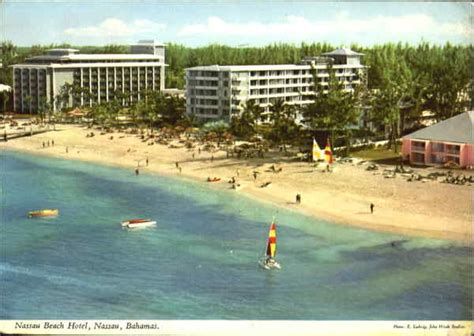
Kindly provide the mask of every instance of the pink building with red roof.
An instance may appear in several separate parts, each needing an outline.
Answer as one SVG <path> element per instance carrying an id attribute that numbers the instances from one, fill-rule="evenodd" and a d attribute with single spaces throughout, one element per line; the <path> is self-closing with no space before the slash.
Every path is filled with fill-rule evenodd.
<path id="1" fill-rule="evenodd" d="M 414 132 L 403 137 L 402 154 L 404 160 L 409 160 L 411 164 L 434 165 L 441 165 L 452 162 L 462 167 L 474 167 L 474 141 L 473 137 L 474 123 L 474 111 L 470 111 L 458 115 L 433 125 Z"/>

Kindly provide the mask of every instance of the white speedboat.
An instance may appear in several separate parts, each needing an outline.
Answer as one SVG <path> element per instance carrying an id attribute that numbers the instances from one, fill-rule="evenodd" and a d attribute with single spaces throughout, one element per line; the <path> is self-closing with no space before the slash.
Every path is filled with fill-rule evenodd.
<path id="1" fill-rule="evenodd" d="M 121 223 L 122 227 L 131 229 L 138 228 L 148 227 L 151 226 L 156 225 L 156 221 L 154 221 L 150 219 L 128 219 L 130 220 L 122 221 Z"/>

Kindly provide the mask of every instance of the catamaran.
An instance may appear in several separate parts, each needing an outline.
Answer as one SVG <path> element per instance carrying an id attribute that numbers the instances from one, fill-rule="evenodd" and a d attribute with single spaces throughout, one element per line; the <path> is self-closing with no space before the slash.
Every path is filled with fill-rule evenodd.
<path id="1" fill-rule="evenodd" d="M 259 261 L 259 265 L 265 269 L 269 270 L 272 269 L 281 269 L 280 265 L 274 258 L 276 254 L 276 241 L 277 243 L 276 234 L 276 225 L 273 220 L 270 227 L 264 258 L 263 256 Z"/>

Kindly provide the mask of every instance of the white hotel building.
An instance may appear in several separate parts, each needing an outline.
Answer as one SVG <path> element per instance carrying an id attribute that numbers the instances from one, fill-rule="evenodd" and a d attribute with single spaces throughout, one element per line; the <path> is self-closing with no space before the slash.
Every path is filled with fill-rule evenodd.
<path id="1" fill-rule="evenodd" d="M 313 68 L 321 85 L 328 85 L 328 67 L 330 61 L 333 65 L 333 69 L 337 78 L 343 82 L 346 90 L 353 90 L 355 86 L 360 84 L 366 76 L 361 76 L 368 68 L 360 63 L 360 59 L 363 54 L 345 48 L 322 54 L 324 57 L 305 57 L 300 64 L 262 65 L 199 66 L 186 69 L 186 85 L 187 113 L 196 115 L 200 120 L 230 120 L 231 116 L 240 113 L 247 101 L 253 100 L 267 111 L 270 105 L 279 99 L 283 100 L 287 103 L 300 107 L 312 102 L 307 96 L 312 93 L 313 81 Z"/>
<path id="2" fill-rule="evenodd" d="M 163 90 L 165 83 L 165 45 L 148 40 L 139 42 L 135 45 L 131 45 L 131 54 L 77 54 L 78 50 L 72 49 L 52 49 L 45 55 L 28 58 L 23 64 L 13 65 L 13 106 L 15 112 L 26 113 L 37 113 L 40 105 L 44 102 L 51 104 L 56 111 L 55 98 L 66 83 L 82 88 L 88 94 L 80 93 L 70 98 L 69 106 L 90 106 L 96 103 L 112 100 L 115 92 L 121 92 L 127 95 L 128 99 L 123 99 L 122 104 L 139 100 L 142 89 Z"/>

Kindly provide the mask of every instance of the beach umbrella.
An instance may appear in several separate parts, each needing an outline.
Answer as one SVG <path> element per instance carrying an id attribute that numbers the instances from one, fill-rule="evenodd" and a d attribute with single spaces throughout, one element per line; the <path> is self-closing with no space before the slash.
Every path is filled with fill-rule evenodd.
<path id="1" fill-rule="evenodd" d="M 0 85 L 0 92 L 9 92 L 11 91 L 11 87 L 7 85 L 1 84 Z"/>

